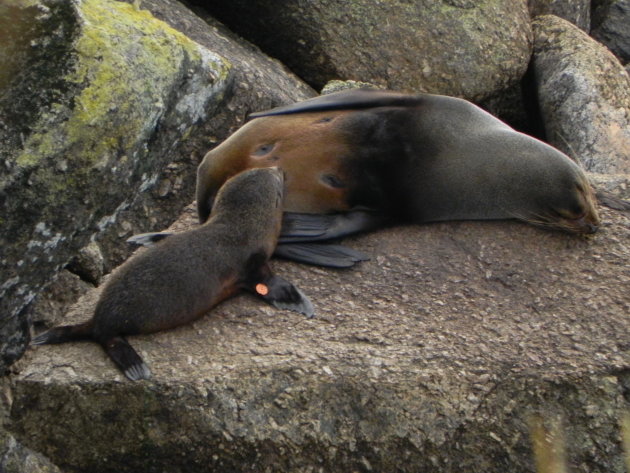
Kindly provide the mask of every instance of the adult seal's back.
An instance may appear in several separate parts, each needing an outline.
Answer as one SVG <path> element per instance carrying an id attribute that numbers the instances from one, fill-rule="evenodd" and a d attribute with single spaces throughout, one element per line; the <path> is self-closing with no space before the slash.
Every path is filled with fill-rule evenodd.
<path id="1" fill-rule="evenodd" d="M 563 153 L 536 139 L 518 132 L 470 102 L 455 98 L 428 94 L 412 95 L 361 89 L 340 92 L 252 115 L 254 119 L 205 156 L 198 169 L 197 202 L 200 221 L 205 221 L 217 189 L 229 176 L 246 168 L 276 165 L 285 170 L 287 181 L 285 208 L 289 212 L 281 241 L 328 239 L 369 228 L 386 220 L 421 222 L 452 220 L 517 218 L 534 224 L 576 233 L 591 233 L 597 230 L 599 221 L 592 189 L 580 167 Z M 302 214 L 338 214 L 333 218 L 320 218 L 321 228 L 317 225 L 319 216 L 303 218 Z M 304 232 L 303 220 L 311 226 Z"/>
<path id="2" fill-rule="evenodd" d="M 277 167 L 246 171 L 228 180 L 219 192 L 209 220 L 203 225 L 193 230 L 173 235 L 127 261 L 107 282 L 97 304 L 93 318 L 82 324 L 55 328 L 35 338 L 33 344 L 60 343 L 75 340 L 92 340 L 98 342 L 129 379 L 136 380 L 150 377 L 150 371 L 140 357 L 125 339 L 125 335 L 145 334 L 168 329 L 190 322 L 200 317 L 217 304 L 241 290 L 248 290 L 278 307 L 287 308 L 313 316 L 312 304 L 295 286 L 270 272 L 267 262 L 275 247 L 280 229 L 283 203 L 283 174 Z"/>

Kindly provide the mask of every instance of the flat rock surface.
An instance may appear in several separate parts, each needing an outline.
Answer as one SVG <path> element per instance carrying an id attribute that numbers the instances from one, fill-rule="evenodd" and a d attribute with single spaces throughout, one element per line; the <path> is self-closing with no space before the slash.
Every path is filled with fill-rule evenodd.
<path id="1" fill-rule="evenodd" d="M 349 270 L 328 270 L 274 260 L 274 271 L 295 283 L 312 299 L 318 315 L 311 321 L 291 312 L 279 311 L 246 294 L 229 300 L 195 323 L 166 333 L 135 337 L 130 340 L 151 368 L 153 379 L 140 383 L 127 382 L 95 343 L 77 343 L 29 349 L 13 379 L 12 432 L 29 447 L 41 451 L 63 467 L 96 471 L 202 471 L 210 465 L 219 471 L 337 471 L 412 471 L 440 467 L 439 471 L 532 471 L 526 417 L 540 411 L 548 418 L 558 416 L 571 426 L 569 454 L 576 471 L 623 471 L 616 430 L 617 411 L 624 407 L 630 357 L 630 218 L 602 208 L 603 227 L 593 238 L 584 238 L 543 230 L 515 222 L 469 222 L 397 227 L 345 240 L 345 244 L 372 255 L 372 260 Z M 99 289 L 85 296 L 67 317 L 69 323 L 86 319 L 92 311 Z M 174 227 L 180 229 L 195 225 L 191 209 Z"/>

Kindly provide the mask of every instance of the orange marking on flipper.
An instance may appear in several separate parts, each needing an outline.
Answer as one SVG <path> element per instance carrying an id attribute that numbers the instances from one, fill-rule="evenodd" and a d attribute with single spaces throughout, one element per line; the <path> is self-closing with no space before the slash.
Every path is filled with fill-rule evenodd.
<path id="1" fill-rule="evenodd" d="M 269 289 L 265 284 L 261 283 L 260 283 L 255 286 L 255 288 L 256 292 L 261 295 L 264 296 L 268 294 L 269 290 Z"/>

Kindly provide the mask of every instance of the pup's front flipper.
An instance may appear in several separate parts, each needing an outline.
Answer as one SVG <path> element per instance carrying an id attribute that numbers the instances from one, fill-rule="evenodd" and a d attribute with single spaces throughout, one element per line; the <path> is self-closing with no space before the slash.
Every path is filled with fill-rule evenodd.
<path id="1" fill-rule="evenodd" d="M 134 235 L 127 239 L 126 242 L 134 245 L 149 247 L 154 245 L 158 242 L 174 234 L 170 232 L 150 232 L 148 233 L 143 233 Z"/>
<path id="2" fill-rule="evenodd" d="M 278 276 L 271 274 L 254 283 L 249 289 L 264 300 L 269 303 L 278 308 L 291 310 L 306 315 L 309 319 L 315 316 L 313 305 L 307 296 L 293 284 Z"/>

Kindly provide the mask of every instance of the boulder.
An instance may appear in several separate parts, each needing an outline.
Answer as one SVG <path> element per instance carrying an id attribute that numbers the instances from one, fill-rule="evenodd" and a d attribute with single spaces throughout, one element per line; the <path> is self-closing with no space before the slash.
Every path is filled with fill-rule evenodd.
<path id="1" fill-rule="evenodd" d="M 630 174 L 630 78 L 620 63 L 608 50 L 570 23 L 552 15 L 545 15 L 537 18 L 534 22 L 535 39 L 533 65 L 539 103 L 547 139 L 552 144 L 581 163 L 589 172 Z"/>
<path id="2" fill-rule="evenodd" d="M 5 431 L 4 428 L 0 428 L 0 472 L 5 473 L 63 473 L 52 462 L 41 454 L 26 447 L 16 440 L 14 436 Z M 9 414 L 8 410 L 11 402 L 10 384 L 7 377 L 0 377 L 0 424 L 4 426 L 8 420 Z"/>
<path id="3" fill-rule="evenodd" d="M 630 63 L 630 0 L 594 0 L 593 21 L 593 27 L 591 33 L 593 37 L 608 47 L 620 60 L 624 64 Z"/>
<path id="4" fill-rule="evenodd" d="M 150 206 L 149 191 L 162 184 L 162 172 L 169 166 L 194 168 L 195 164 L 178 163 L 189 156 L 182 156 L 180 145 L 198 121 L 208 116 L 223 96 L 229 83 L 229 64 L 224 59 L 195 43 L 145 11 L 121 2 L 88 0 L 78 3 L 53 0 L 22 2 L 12 0 L 1 5 L 2 40 L 10 44 L 9 75 L 2 75 L 3 90 L 0 100 L 0 152 L 3 165 L 0 171 L 1 214 L 0 243 L 3 249 L 0 265 L 0 310 L 7 321 L 0 331 L 0 370 L 15 358 L 24 342 L 24 308 L 91 237 L 118 222 L 120 214 L 132 207 Z M 190 198 L 180 192 L 172 205 L 179 211 Z M 144 214 L 158 219 L 152 211 L 144 208 Z M 116 226 L 116 239 L 121 237 L 121 226 Z M 122 233 L 132 230 L 123 226 Z"/>
<path id="5" fill-rule="evenodd" d="M 569 460 L 575 473 L 620 473 L 624 471 L 617 416 L 627 406 L 630 381 L 630 273 L 630 217 L 602 208 L 602 229 L 590 239 L 544 230 L 515 222 L 464 222 L 390 228 L 343 241 L 373 258 L 350 270 L 327 270 L 273 260 L 274 271 L 298 285 L 313 301 L 318 315 L 312 320 L 267 306 L 251 296 L 241 295 L 220 305 L 207 317 L 176 330 L 129 339 L 153 370 L 152 380 L 136 383 L 127 381 L 95 343 L 81 343 L 36 347 L 14 366 L 17 372 L 12 378 L 11 433 L 27 447 L 45 454 L 65 470 L 97 472 L 315 471 L 342 472 L 352 471 L 531 472 L 534 468 L 529 427 L 532 417 L 563 426 Z M 81 299 L 67 318 L 70 323 L 89 318 L 100 290 L 95 289 Z M 196 225 L 191 211 L 174 230 Z"/>
<path id="6" fill-rule="evenodd" d="M 224 104 L 209 121 L 202 125 L 202 129 L 210 139 L 210 145 L 216 145 L 243 124 L 249 113 L 288 104 L 315 96 L 316 92 L 290 72 L 285 65 L 261 52 L 258 48 L 235 34 L 202 9 L 197 8 L 194 12 L 176 0 L 142 0 L 142 6 L 177 30 L 212 51 L 217 51 L 231 63 L 234 80 Z M 202 157 L 208 149 L 204 149 L 200 151 Z"/>
<path id="7" fill-rule="evenodd" d="M 81 296 L 94 286 L 69 270 L 64 269 L 57 276 L 38 296 L 29 308 L 28 313 L 29 322 L 40 330 L 61 323 L 69 307 Z"/>
<path id="8" fill-rule="evenodd" d="M 517 83 L 526 70 L 531 50 L 531 34 L 529 16 L 525 2 L 498 0 L 479 2 L 467 0 L 442 0 L 437 2 L 428 0 L 374 2 L 370 0 L 346 2 L 299 0 L 280 4 L 267 0 L 235 0 L 228 2 L 195 1 L 235 31 L 259 46 L 271 56 L 278 58 L 307 82 L 319 89 L 328 81 L 335 79 L 366 81 L 391 89 L 405 91 L 420 91 L 459 96 L 476 101 L 483 99 Z"/>
<path id="9" fill-rule="evenodd" d="M 528 0 L 528 6 L 531 17 L 550 14 L 557 16 L 566 20 L 588 33 L 591 27 L 591 0 Z"/>

